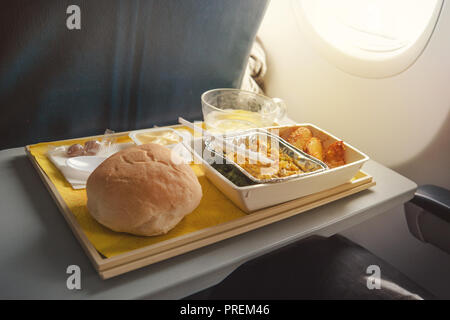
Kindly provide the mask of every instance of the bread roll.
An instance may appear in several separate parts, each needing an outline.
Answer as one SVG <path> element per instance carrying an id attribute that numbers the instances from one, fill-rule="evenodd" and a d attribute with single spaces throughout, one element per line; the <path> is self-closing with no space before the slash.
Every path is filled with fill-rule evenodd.
<path id="1" fill-rule="evenodd" d="M 160 145 L 151 143 L 137 147 L 133 147 L 120 151 L 107 159 L 89 176 L 86 187 L 88 200 L 87 205 L 89 211 L 93 218 L 103 225 L 115 231 L 145 236 L 165 234 L 181 221 L 183 217 L 193 211 L 199 205 L 202 195 L 202 189 L 196 176 L 190 166 L 176 159 L 177 155 L 172 153 L 170 149 Z"/>

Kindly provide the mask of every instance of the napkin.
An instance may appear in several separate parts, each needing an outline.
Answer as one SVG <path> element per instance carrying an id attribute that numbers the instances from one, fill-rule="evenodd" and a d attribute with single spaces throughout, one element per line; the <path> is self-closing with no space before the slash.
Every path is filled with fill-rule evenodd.
<path id="1" fill-rule="evenodd" d="M 86 183 L 90 174 L 91 173 L 75 169 L 67 165 L 66 162 L 69 158 L 66 153 L 69 145 L 65 145 L 63 146 L 59 146 L 47 152 L 47 156 L 53 164 L 53 165 L 57 167 L 67 181 L 71 185 L 73 189 L 82 189 L 86 188 Z M 125 149 L 129 147 L 134 146 L 134 143 L 120 143 L 114 144 L 114 148 L 111 148 L 102 154 L 106 158 L 121 150 Z"/>

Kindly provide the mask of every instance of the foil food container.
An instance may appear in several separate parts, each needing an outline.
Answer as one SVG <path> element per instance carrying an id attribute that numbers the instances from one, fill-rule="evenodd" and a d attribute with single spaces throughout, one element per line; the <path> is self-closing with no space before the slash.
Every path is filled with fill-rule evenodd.
<path id="1" fill-rule="evenodd" d="M 282 177 L 275 177 L 263 179 L 258 178 L 253 175 L 237 162 L 226 156 L 226 153 L 232 151 L 229 147 L 214 139 L 214 136 L 205 139 L 205 148 L 209 150 L 215 157 L 206 159 L 211 165 L 212 161 L 227 161 L 219 163 L 225 163 L 232 164 L 252 181 L 259 184 L 268 183 L 275 183 L 315 174 L 328 169 L 327 165 L 323 162 L 296 148 L 277 136 L 270 133 L 263 129 L 253 129 L 226 136 L 221 136 L 222 140 L 230 143 L 235 146 L 240 146 L 245 147 L 248 140 L 248 146 L 257 145 L 258 140 L 277 149 L 280 153 L 284 153 L 293 159 L 294 162 L 303 172 Z M 274 162 L 273 166 L 277 166 L 277 162 Z M 258 153 L 257 149 L 253 151 Z"/>

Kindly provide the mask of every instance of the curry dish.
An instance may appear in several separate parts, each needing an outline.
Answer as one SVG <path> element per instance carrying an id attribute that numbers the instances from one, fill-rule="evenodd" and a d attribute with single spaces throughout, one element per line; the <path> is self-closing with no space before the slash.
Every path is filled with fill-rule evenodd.
<path id="1" fill-rule="evenodd" d="M 249 138 L 244 141 L 242 141 L 238 144 L 243 144 L 250 150 L 259 153 L 272 160 L 272 163 L 257 161 L 236 152 L 230 152 L 226 153 L 225 157 L 237 164 L 256 179 L 261 180 L 265 180 L 277 178 L 282 178 L 294 175 L 311 172 L 320 169 L 317 165 L 313 165 L 311 161 L 300 161 L 289 155 L 287 148 L 280 145 L 278 141 L 270 143 L 262 142 L 259 138 L 255 141 L 249 142 Z"/>

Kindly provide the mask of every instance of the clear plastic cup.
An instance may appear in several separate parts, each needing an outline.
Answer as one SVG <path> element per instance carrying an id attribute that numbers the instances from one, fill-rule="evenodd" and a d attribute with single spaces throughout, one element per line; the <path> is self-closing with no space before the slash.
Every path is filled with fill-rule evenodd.
<path id="1" fill-rule="evenodd" d="M 201 99 L 203 116 L 207 131 L 214 133 L 223 133 L 272 126 L 284 118 L 286 114 L 286 106 L 282 99 L 276 98 L 272 98 L 259 94 L 238 89 L 213 89 L 202 94 Z"/>

